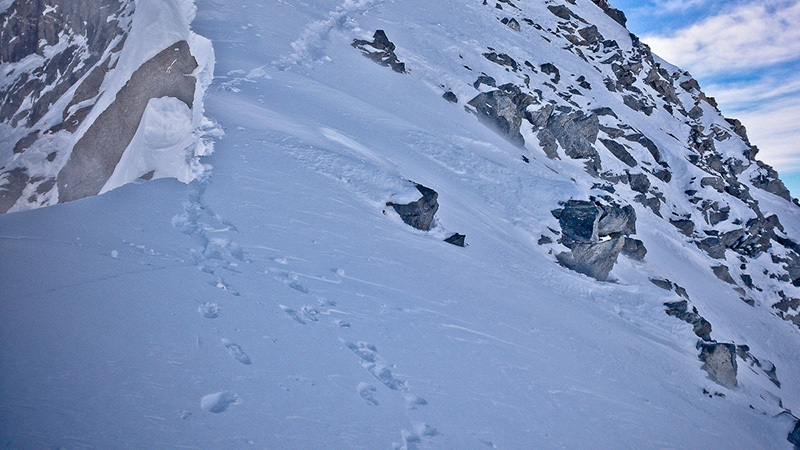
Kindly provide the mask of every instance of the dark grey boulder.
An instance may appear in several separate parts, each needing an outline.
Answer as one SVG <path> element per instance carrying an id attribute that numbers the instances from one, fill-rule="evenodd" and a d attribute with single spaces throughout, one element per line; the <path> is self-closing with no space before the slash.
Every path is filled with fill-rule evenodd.
<path id="1" fill-rule="evenodd" d="M 633 157 L 623 145 L 611 140 L 601 138 L 600 140 L 609 151 L 618 159 L 630 167 L 635 167 L 637 164 L 636 160 Z"/>
<path id="2" fill-rule="evenodd" d="M 506 25 L 513 30 L 519 32 L 520 30 L 520 25 L 518 21 L 516 19 L 512 18 L 502 18 L 501 22 Z"/>
<path id="3" fill-rule="evenodd" d="M 668 302 L 664 303 L 668 315 L 675 317 L 693 326 L 693 332 L 697 336 L 705 341 L 711 341 L 712 326 L 706 319 L 699 315 L 697 309 L 693 306 L 691 311 L 689 311 L 687 299 L 674 302 Z"/>
<path id="4" fill-rule="evenodd" d="M 581 29 L 577 31 L 583 39 L 589 44 L 593 44 L 604 41 L 605 39 L 599 31 L 596 25 L 592 25 Z"/>
<path id="5" fill-rule="evenodd" d="M 519 67 L 518 63 L 510 56 L 506 54 L 502 53 L 489 52 L 482 55 L 490 61 L 502 66 L 506 66 L 510 67 L 514 71 L 518 71 Z"/>
<path id="6" fill-rule="evenodd" d="M 643 260 L 647 253 L 647 250 L 644 244 L 641 240 L 627 237 L 624 237 L 624 245 L 621 252 L 625 256 L 635 260 L 639 261 Z"/>
<path id="7" fill-rule="evenodd" d="M 635 213 L 633 208 L 628 205 L 622 207 L 616 204 L 577 200 L 569 200 L 563 204 L 563 207 L 552 212 L 559 221 L 562 235 L 560 242 L 572 251 L 558 253 L 555 258 L 562 266 L 605 282 L 618 257 L 627 246 L 627 252 L 632 258 L 641 259 L 647 252 L 641 240 L 631 239 L 626 236 L 635 232 Z"/>
<path id="8" fill-rule="evenodd" d="M 445 239 L 444 241 L 451 244 L 461 247 L 465 247 L 465 235 L 457 233 L 454 233 L 454 234 Z"/>
<path id="9" fill-rule="evenodd" d="M 716 277 L 725 282 L 729 284 L 736 285 L 735 280 L 731 277 L 728 266 L 723 265 L 713 266 L 712 270 Z"/>
<path id="10" fill-rule="evenodd" d="M 519 87 L 512 84 L 506 84 L 495 90 L 481 93 L 467 103 L 474 108 L 480 121 L 508 139 L 512 143 L 520 147 L 524 146 L 524 139 L 519 131 L 528 106 L 536 102 L 533 97 L 522 92 Z"/>
<path id="11" fill-rule="evenodd" d="M 384 30 L 379 29 L 374 33 L 372 42 L 365 40 L 355 39 L 351 44 L 354 48 L 361 50 L 364 56 L 385 67 L 389 67 L 396 72 L 401 73 L 406 73 L 405 64 L 398 59 L 394 51 L 397 47 L 388 38 Z"/>
<path id="12" fill-rule="evenodd" d="M 561 78 L 560 72 L 557 67 L 553 64 L 548 62 L 541 65 L 540 67 L 541 71 L 549 75 L 551 75 L 551 79 L 557 84 L 558 84 Z"/>
<path id="13" fill-rule="evenodd" d="M 653 278 L 649 278 L 649 281 L 658 287 L 665 290 L 670 291 L 672 290 L 673 286 L 673 285 L 671 281 L 667 279 Z"/>
<path id="14" fill-rule="evenodd" d="M 681 231 L 681 233 L 687 236 L 691 237 L 694 232 L 694 222 L 689 219 L 669 219 L 670 223 Z"/>
<path id="15" fill-rule="evenodd" d="M 797 420 L 795 426 L 794 430 L 791 432 L 787 438 L 788 442 L 794 445 L 796 449 L 800 449 L 800 420 Z"/>
<path id="16" fill-rule="evenodd" d="M 699 358 L 704 363 L 701 368 L 708 373 L 710 379 L 719 384 L 730 389 L 735 388 L 738 384 L 737 376 L 738 372 L 738 367 L 736 359 L 737 350 L 735 344 L 723 343 L 712 343 L 698 342 L 698 348 L 701 352 Z"/>
<path id="17" fill-rule="evenodd" d="M 611 7 L 607 0 L 592 0 L 595 4 L 601 8 L 605 13 L 607 15 L 625 28 L 626 22 L 627 20 L 625 14 L 620 10 Z"/>
<path id="18" fill-rule="evenodd" d="M 450 91 L 446 91 L 442 96 L 444 99 L 452 103 L 458 103 L 458 99 L 456 95 L 452 92 Z"/>
<path id="19" fill-rule="evenodd" d="M 27 168 L 16 168 L 11 170 L 0 173 L 0 179 L 4 179 L 0 185 L 0 213 L 5 213 L 18 201 L 30 178 Z"/>
<path id="20" fill-rule="evenodd" d="M 569 20 L 574 15 L 570 9 L 563 5 L 548 5 L 548 10 L 553 14 L 559 18 L 565 20 Z"/>
<path id="21" fill-rule="evenodd" d="M 414 184 L 422 196 L 419 200 L 406 204 L 399 204 L 391 202 L 387 202 L 386 206 L 391 206 L 400 216 L 405 223 L 419 230 L 427 231 L 431 229 L 435 214 L 438 210 L 438 193 L 432 189 L 426 187 L 420 184 Z"/>
<path id="22" fill-rule="evenodd" d="M 556 255 L 557 260 L 561 265 L 570 269 L 601 281 L 606 281 L 610 272 L 616 262 L 617 257 L 622 250 L 624 243 L 624 238 L 616 238 L 594 243 L 586 243 L 574 244 L 571 252 L 563 252 Z"/>

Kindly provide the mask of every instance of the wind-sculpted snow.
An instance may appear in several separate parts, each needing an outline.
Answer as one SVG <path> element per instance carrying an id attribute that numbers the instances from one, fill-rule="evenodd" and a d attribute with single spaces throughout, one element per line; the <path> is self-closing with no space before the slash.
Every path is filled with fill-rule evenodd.
<path id="1" fill-rule="evenodd" d="M 381 448 L 790 448 L 799 439 L 800 377 L 798 311 L 800 307 L 800 216 L 769 169 L 758 163 L 741 124 L 724 118 L 690 75 L 657 58 L 622 26 L 624 18 L 605 1 L 504 1 L 274 2 L 200 0 L 192 29 L 213 40 L 218 71 L 204 99 L 204 112 L 226 131 L 202 163 L 214 166 L 187 185 L 168 179 L 131 183 L 79 202 L 0 216 L 0 326 L 0 440 L 10 447 Z M 184 102 L 157 100 L 138 137 L 158 147 L 177 138 L 162 121 L 184 131 L 188 117 Z M 429 229 L 407 225 L 403 213 L 436 210 Z M 389 47 L 402 72 L 380 64 Z M 455 229 L 467 237 L 463 247 L 447 243 Z"/>

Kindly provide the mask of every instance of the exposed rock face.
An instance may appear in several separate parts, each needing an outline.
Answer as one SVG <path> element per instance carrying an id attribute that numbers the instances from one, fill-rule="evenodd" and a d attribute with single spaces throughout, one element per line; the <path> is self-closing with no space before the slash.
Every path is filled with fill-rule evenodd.
<path id="1" fill-rule="evenodd" d="M 391 206 L 400 216 L 405 223 L 419 230 L 427 231 L 431 229 L 434 219 L 435 214 L 439 208 L 437 192 L 420 184 L 414 184 L 422 196 L 419 200 L 406 204 L 399 204 L 391 202 L 387 202 L 386 206 Z"/>
<path id="2" fill-rule="evenodd" d="M 58 174 L 59 202 L 71 201 L 98 194 L 113 172 L 122 155 L 136 132 L 149 99 L 168 96 L 177 98 L 191 108 L 193 104 L 196 80 L 191 74 L 198 67 L 197 62 L 190 52 L 187 41 L 181 41 L 163 50 L 136 70 L 127 84 L 118 92 L 115 100 L 98 118 L 76 144 L 67 163 Z M 103 153 L 96 150 L 103 149 Z"/>
<path id="3" fill-rule="evenodd" d="M 737 376 L 738 368 L 736 357 L 736 347 L 734 344 L 718 343 L 701 343 L 697 345 L 701 352 L 699 358 L 704 362 L 702 369 L 706 371 L 711 379 L 722 386 L 729 388 L 735 388 L 738 384 Z"/>
<path id="4" fill-rule="evenodd" d="M 194 72 L 203 77 L 212 62 L 209 55 L 204 56 L 204 65 L 200 69 L 185 40 L 165 48 L 151 48 L 154 42 L 165 46 L 178 36 L 192 36 L 188 26 L 189 17 L 167 20 L 151 39 L 139 39 L 135 46 L 125 46 L 141 11 L 159 7 L 151 3 L 141 4 L 132 0 L 32 0 L 13 2 L 0 16 L 0 60 L 5 78 L 0 85 L 0 157 L 7 159 L 0 164 L 0 211 L 28 209 L 81 198 L 99 193 L 116 169 L 122 155 L 135 134 L 149 100 L 164 97 L 176 98 L 192 111 L 202 100 L 195 98 L 196 82 Z M 177 151 L 186 152 L 186 173 L 193 172 L 194 155 L 188 144 Z M 180 168 L 175 166 L 174 171 L 159 172 L 158 176 L 183 176 Z M 199 126 L 199 114 L 192 114 L 191 125 L 193 131 Z M 123 66 L 116 65 L 123 55 L 126 62 Z M 197 143 L 202 132 L 191 136 Z M 23 171 L 29 176 L 21 185 Z M 182 20 L 186 21 L 185 29 L 168 29 L 183 26 Z M 135 177 L 126 166 L 125 174 Z M 157 56 L 143 60 L 160 51 Z"/>
<path id="5" fill-rule="evenodd" d="M 712 326 L 706 319 L 699 315 L 697 310 L 694 306 L 689 312 L 687 300 L 680 300 L 680 301 L 664 303 L 668 315 L 673 316 L 690 324 L 693 326 L 693 331 L 697 336 L 705 341 L 711 341 L 711 336 Z"/>
<path id="6" fill-rule="evenodd" d="M 373 42 L 359 39 L 355 39 L 351 45 L 356 48 L 362 51 L 365 56 L 383 66 L 390 67 L 396 72 L 401 73 L 405 73 L 405 64 L 399 61 L 394 52 L 396 46 L 388 39 L 384 30 L 376 30 L 373 36 Z"/>
<path id="7" fill-rule="evenodd" d="M 610 6 L 607 0 L 591 0 L 596 4 L 610 17 L 618 23 L 624 27 L 627 21 L 625 14 L 621 11 Z"/>
<path id="8" fill-rule="evenodd" d="M 114 40 L 122 37 L 124 32 L 113 13 L 121 10 L 126 2 L 119 0 L 76 0 L 72 1 L 46 0 L 16 1 L 4 14 L 0 14 L 0 64 L 18 62 L 30 55 L 42 56 L 43 44 L 53 46 L 63 39 L 69 39 L 69 43 L 63 52 L 44 62 L 41 72 L 32 77 L 17 74 L 14 82 L 0 91 L 0 96 L 3 100 L 0 109 L 0 121 L 12 120 L 15 126 L 23 120 L 29 126 L 34 125 L 55 101 L 86 74 L 100 59 L 105 51 Z M 81 52 L 76 36 L 86 36 L 88 54 Z M 35 99 L 32 105 L 25 107 L 24 100 L 30 96 Z"/>
<path id="9" fill-rule="evenodd" d="M 527 107 L 537 101 L 532 96 L 522 93 L 518 86 L 507 84 L 495 90 L 478 94 L 477 96 L 468 102 L 476 111 L 481 122 L 492 128 L 515 144 L 521 147 L 524 145 L 524 139 L 519 131 Z"/>
<path id="10" fill-rule="evenodd" d="M 627 236 L 635 233 L 635 211 L 628 205 L 621 207 L 613 203 L 575 200 L 569 200 L 562 209 L 554 210 L 553 214 L 559 221 L 562 232 L 561 243 L 572 251 L 556 254 L 557 261 L 563 266 L 600 280 L 605 281 L 626 244 Z M 635 244 L 638 253 L 646 253 L 643 244 Z"/>

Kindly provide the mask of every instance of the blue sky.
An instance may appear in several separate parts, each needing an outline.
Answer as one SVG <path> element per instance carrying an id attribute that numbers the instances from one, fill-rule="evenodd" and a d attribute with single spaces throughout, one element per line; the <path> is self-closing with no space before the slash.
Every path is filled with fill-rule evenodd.
<path id="1" fill-rule="evenodd" d="M 761 150 L 758 157 L 777 169 L 794 197 L 800 197 L 800 0 L 612 0 L 611 4 L 627 13 L 629 29 L 640 37 L 662 58 L 692 73 L 707 94 L 717 99 L 724 115 L 740 119 L 747 128 L 751 142 Z"/>

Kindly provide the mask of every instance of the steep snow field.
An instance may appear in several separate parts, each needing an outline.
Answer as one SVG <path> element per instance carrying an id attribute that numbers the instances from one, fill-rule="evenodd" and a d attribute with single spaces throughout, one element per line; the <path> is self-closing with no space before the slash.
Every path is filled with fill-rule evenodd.
<path id="1" fill-rule="evenodd" d="M 205 112 L 224 133 L 205 162 L 214 168 L 188 186 L 170 179 L 131 183 L 100 196 L 38 210 L 0 215 L 0 444 L 10 448 L 715 448 L 792 448 L 786 438 L 794 425 L 779 406 L 800 412 L 800 329 L 774 316 L 767 305 L 748 306 L 710 271 L 708 259 L 683 240 L 674 228 L 636 203 L 638 235 L 650 250 L 642 263 L 621 257 L 608 282 L 600 282 L 563 268 L 537 239 L 559 223 L 550 213 L 562 200 L 587 197 L 593 182 L 575 161 L 548 160 L 539 149 L 528 150 L 530 165 L 521 160 L 522 151 L 481 124 L 462 107 L 470 97 L 457 89 L 474 81 L 475 72 L 459 80 L 457 67 L 435 66 L 436 58 L 469 66 L 483 61 L 458 61 L 458 54 L 478 58 L 485 45 L 475 39 L 508 31 L 480 1 L 358 1 L 274 2 L 199 0 L 193 30 L 213 42 L 217 75 L 205 99 Z M 665 314 L 663 304 L 677 298 L 647 281 L 649 276 L 679 280 L 721 341 L 749 345 L 754 356 L 776 363 L 781 389 L 740 361 L 738 388 L 718 386 L 701 370 L 691 326 Z M 385 202 L 407 202 L 420 197 L 409 180 L 437 189 L 440 207 L 433 231 L 410 229 Z M 386 29 L 410 74 L 399 74 L 371 62 L 349 45 L 353 38 L 368 38 L 375 29 Z M 789 203 L 765 192 L 757 197 L 766 211 L 778 211 L 788 234 L 800 233 L 800 217 Z M 585 18 L 602 23 L 611 20 L 587 0 L 577 2 Z M 187 115 L 162 104 L 154 118 L 179 117 L 174 126 L 182 127 Z M 441 241 L 454 232 L 465 233 L 465 249 Z M 443 101 L 440 83 L 459 95 L 459 105 Z"/>

